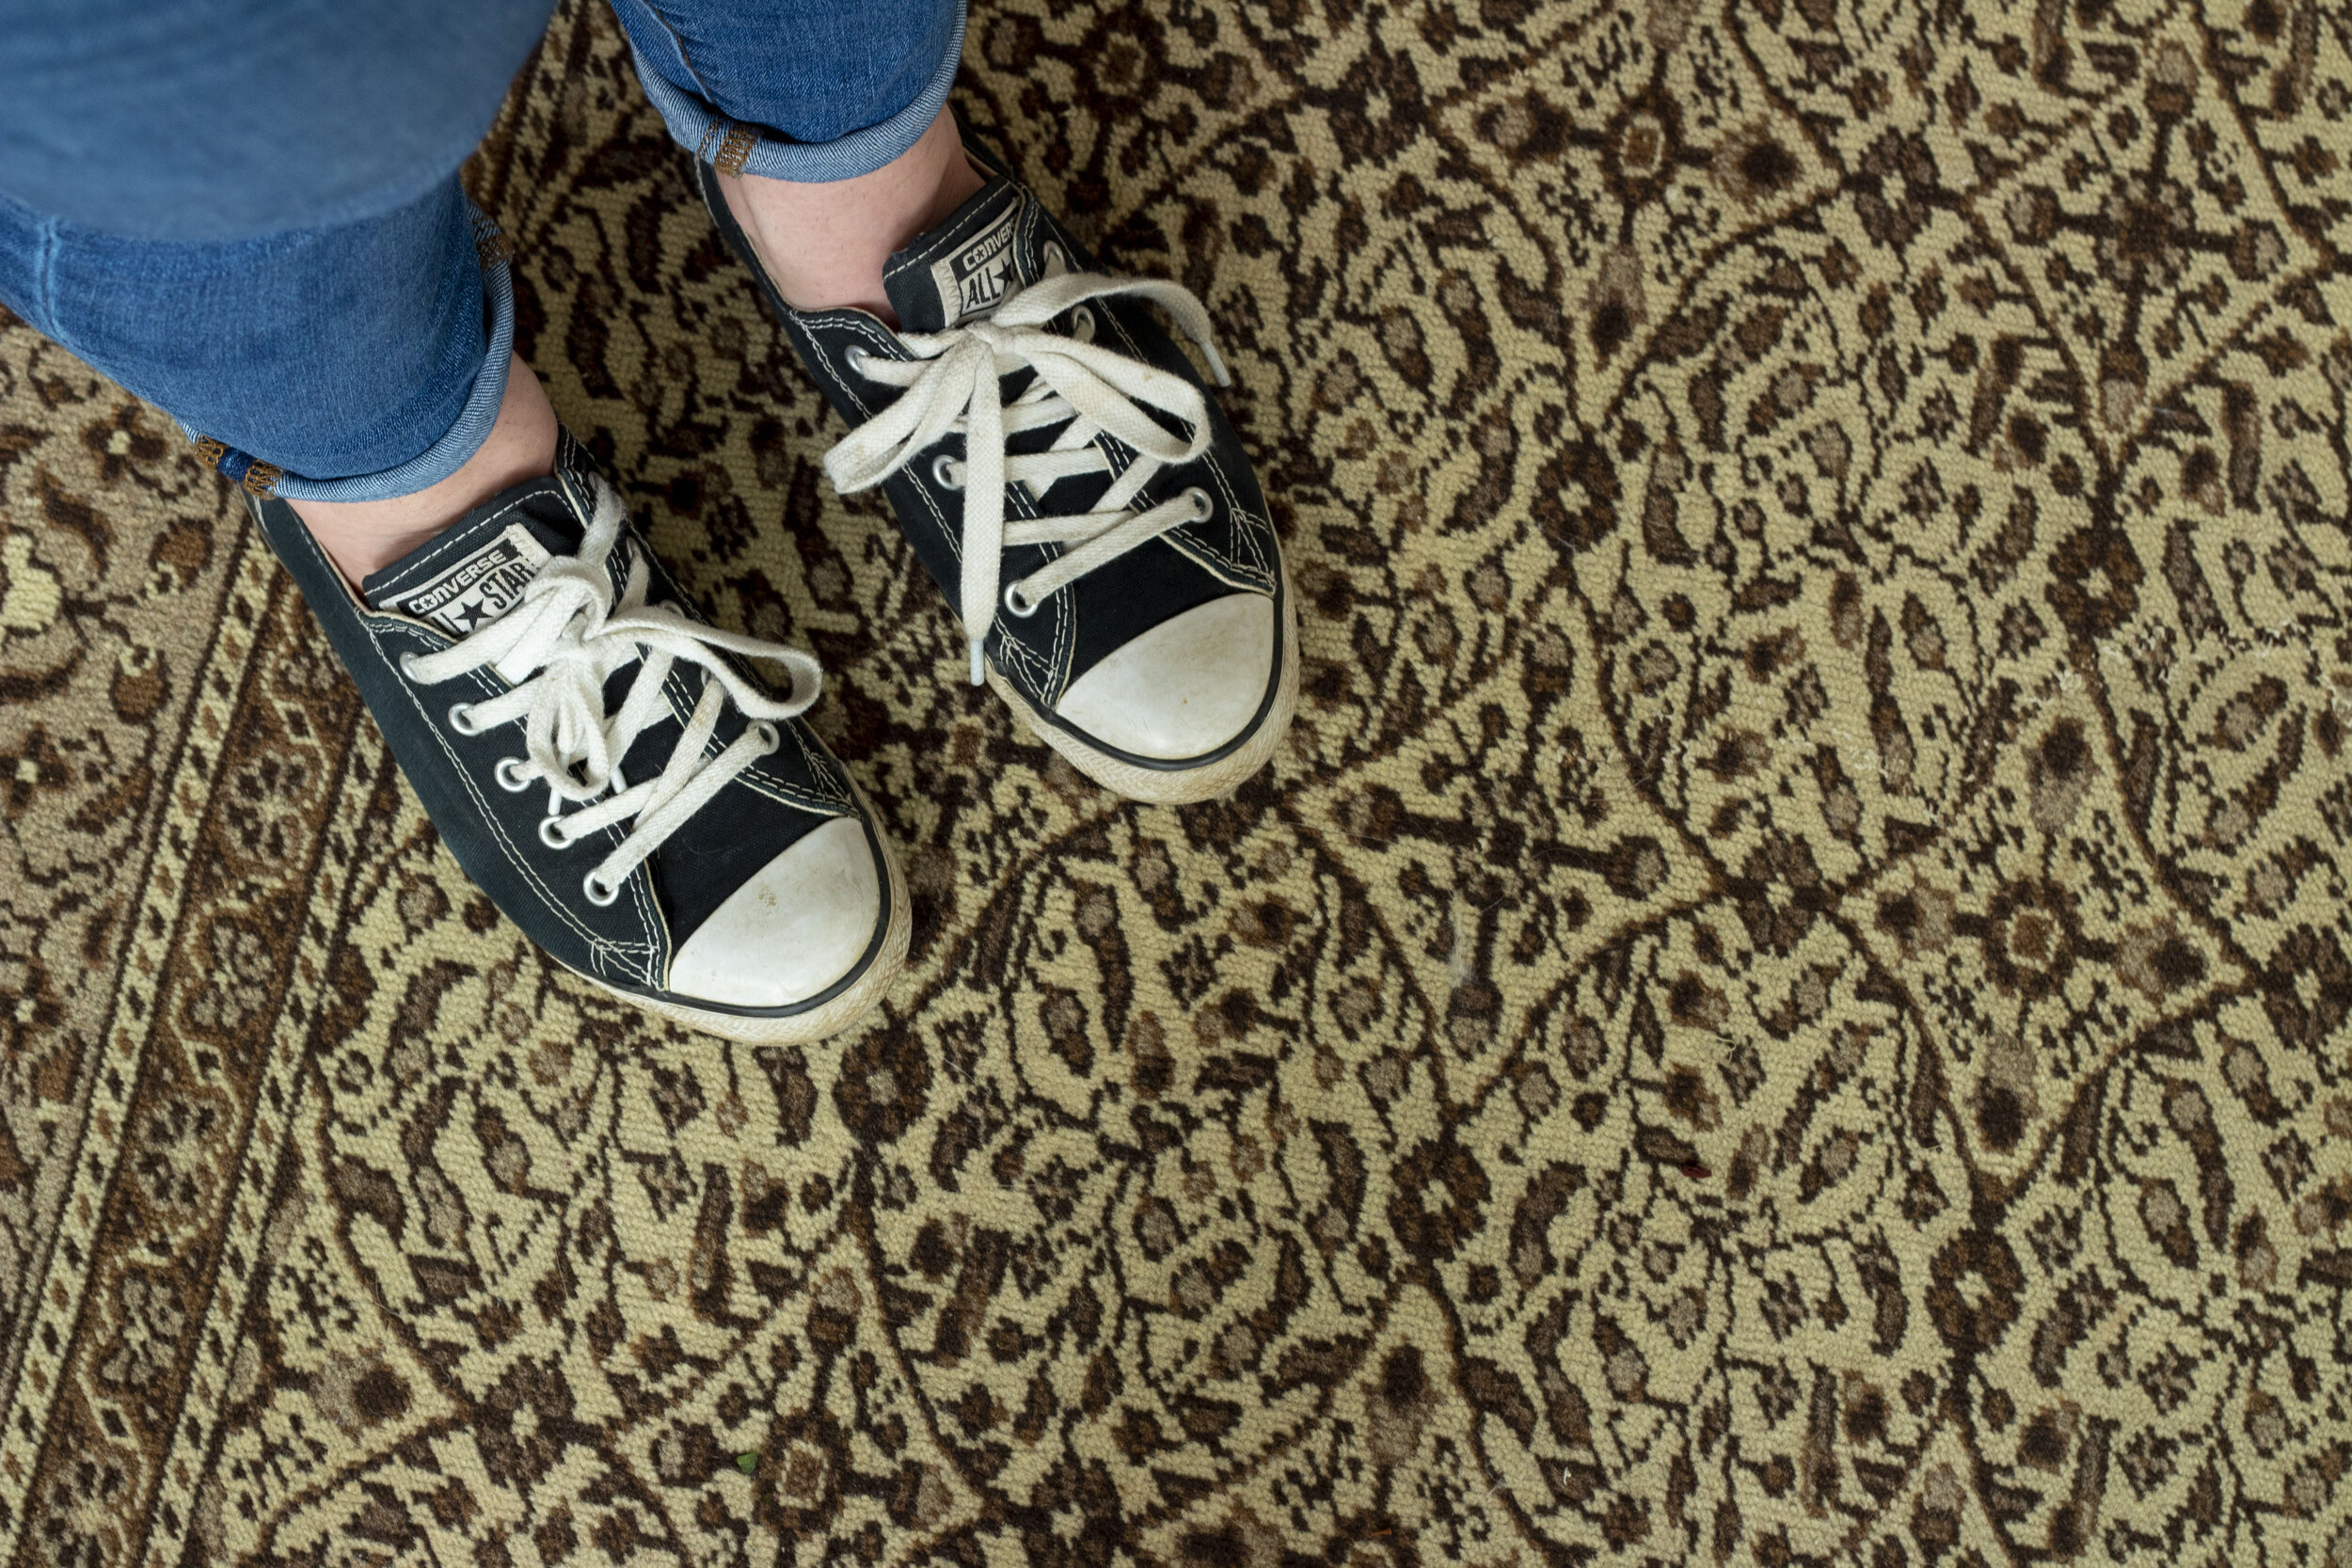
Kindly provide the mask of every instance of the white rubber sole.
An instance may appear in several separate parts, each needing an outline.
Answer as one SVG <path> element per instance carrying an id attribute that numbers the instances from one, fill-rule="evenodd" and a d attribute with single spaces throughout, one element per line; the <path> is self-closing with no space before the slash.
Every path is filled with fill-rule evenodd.
<path id="1" fill-rule="evenodd" d="M 649 1014 L 702 1032 L 747 1043 L 778 1045 L 814 1043 L 847 1029 L 877 1006 L 903 970 L 911 941 L 911 912 L 903 875 L 896 852 L 883 837 L 883 859 L 887 867 L 891 914 L 881 947 L 863 974 L 846 990 L 819 1006 L 799 1013 L 777 1016 L 748 1015 L 698 1008 L 626 992 L 592 975 L 581 976 L 599 988 Z"/>
<path id="2" fill-rule="evenodd" d="M 1126 798 L 1163 805 L 1194 803 L 1225 795 L 1268 764 L 1287 732 L 1296 708 L 1300 671 L 1295 611 L 1296 599 L 1284 572 L 1281 668 L 1272 707 L 1250 738 L 1234 752 L 1192 768 L 1146 768 L 1099 752 L 1046 718 L 991 664 L 985 672 L 989 686 L 1044 742 L 1092 781 Z"/>

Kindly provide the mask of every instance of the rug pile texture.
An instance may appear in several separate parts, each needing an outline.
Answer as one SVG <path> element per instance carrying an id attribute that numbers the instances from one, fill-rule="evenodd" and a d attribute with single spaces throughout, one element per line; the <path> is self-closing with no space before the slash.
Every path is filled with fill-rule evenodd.
<path id="1" fill-rule="evenodd" d="M 877 1017 L 820 1049 L 745 1049 L 657 1025 L 552 967 L 462 879 L 237 498 L 160 416 L 13 322 L 0 338 L 0 1561 L 24 1565 L 818 1563 L 1328 1565 L 2225 1563 L 2352 1568 L 2352 12 L 2324 2 L 976 0 L 958 103 L 1117 270 L 1178 278 L 1209 305 L 1300 594 L 1306 694 L 1287 749 L 1232 799 L 1180 810 L 1131 806 L 1088 784 L 961 681 L 960 632 L 882 509 L 834 496 L 818 462 L 840 433 L 714 233 L 601 6 L 568 0 L 467 178 L 517 247 L 518 346 L 718 623 L 813 647 L 831 673 L 813 721 L 876 802 L 914 891 L 913 967 Z"/>

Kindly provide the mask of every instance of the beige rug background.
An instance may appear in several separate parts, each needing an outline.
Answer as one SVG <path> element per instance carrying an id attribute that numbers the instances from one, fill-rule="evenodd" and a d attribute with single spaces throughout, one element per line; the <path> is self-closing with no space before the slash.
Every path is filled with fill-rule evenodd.
<path id="1" fill-rule="evenodd" d="M 1308 4 L 983 0 L 959 102 L 1119 269 L 1176 276 L 1209 302 L 1302 595 L 1307 694 L 1291 747 L 1234 800 L 1179 811 L 1124 805 L 1069 772 L 959 680 L 953 623 L 881 512 L 831 496 L 817 463 L 837 433 L 703 216 L 600 6 L 567 3 L 469 178 L 519 245 L 521 347 L 720 623 L 813 645 L 833 683 L 814 720 L 884 813 L 916 894 L 914 968 L 867 1026 L 809 1052 L 741 1049 L 655 1026 L 555 971 L 463 882 L 282 575 L 168 422 L 16 325 L 0 344 L 0 1549 L 12 1563 L 977 1562 L 1227 1564 L 2140 1561 L 2350 1565 L 2352 1163 L 2347 389 L 2352 388 L 2352 17 L 2313 0 L 2151 4 Z"/>

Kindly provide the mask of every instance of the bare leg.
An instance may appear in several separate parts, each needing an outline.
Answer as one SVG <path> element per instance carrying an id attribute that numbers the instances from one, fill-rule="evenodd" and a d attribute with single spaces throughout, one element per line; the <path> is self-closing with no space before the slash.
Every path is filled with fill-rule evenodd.
<path id="1" fill-rule="evenodd" d="M 485 499 L 519 483 L 552 472 L 558 430 L 556 416 L 535 374 L 517 356 L 512 360 L 499 416 L 485 443 L 456 472 L 425 490 L 384 500 L 350 502 L 291 501 L 294 509 L 355 589 L 369 575 L 406 555 Z"/>
<path id="2" fill-rule="evenodd" d="M 941 221 L 983 186 L 984 180 L 964 156 L 951 112 L 944 111 L 914 147 L 892 163 L 863 176 L 834 182 L 801 183 L 750 176 L 719 176 L 726 201 L 787 303 L 803 310 L 859 306 L 894 326 L 898 324 L 885 295 L 881 275 L 889 255 Z"/>

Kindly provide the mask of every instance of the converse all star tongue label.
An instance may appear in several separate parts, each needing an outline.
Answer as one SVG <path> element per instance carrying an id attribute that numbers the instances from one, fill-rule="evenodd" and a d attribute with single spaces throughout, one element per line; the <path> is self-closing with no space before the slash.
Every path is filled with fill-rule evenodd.
<path id="1" fill-rule="evenodd" d="M 521 522 L 512 522 L 470 552 L 418 586 L 370 595 L 377 608 L 425 621 L 459 638 L 501 616 L 518 601 L 525 587 L 550 558 L 549 553 Z"/>
<path id="2" fill-rule="evenodd" d="M 1012 289 L 1016 280 L 1014 244 L 1021 203 L 1016 200 L 1005 203 L 1002 212 L 977 235 L 933 261 L 930 272 L 940 301 L 942 321 L 949 326 L 993 310 Z"/>

